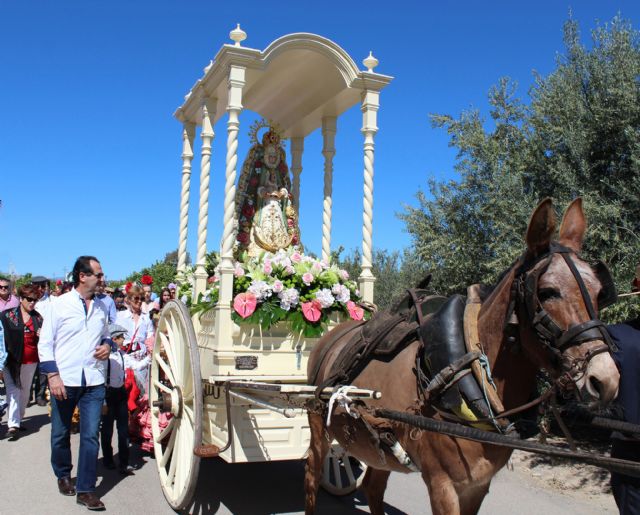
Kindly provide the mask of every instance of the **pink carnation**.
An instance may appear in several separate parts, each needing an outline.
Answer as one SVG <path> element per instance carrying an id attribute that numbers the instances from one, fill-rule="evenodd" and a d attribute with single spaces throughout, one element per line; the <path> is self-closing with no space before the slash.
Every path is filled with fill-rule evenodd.
<path id="1" fill-rule="evenodd" d="M 302 277 L 302 282 L 303 280 L 304 284 L 308 286 L 313 282 L 314 278 L 313 274 L 309 272 L 305 272 Z"/>
<path id="2" fill-rule="evenodd" d="M 295 263 L 299 263 L 302 262 L 302 256 L 300 253 L 296 251 L 291 256 L 291 261 Z"/>
<path id="3" fill-rule="evenodd" d="M 263 271 L 266 275 L 270 275 L 271 274 L 273 270 L 272 268 L 271 261 L 270 260 L 266 260 L 263 266 Z"/>

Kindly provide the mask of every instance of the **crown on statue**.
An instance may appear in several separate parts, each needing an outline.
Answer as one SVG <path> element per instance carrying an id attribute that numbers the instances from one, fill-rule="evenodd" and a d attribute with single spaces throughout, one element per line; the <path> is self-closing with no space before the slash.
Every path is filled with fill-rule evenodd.
<path id="1" fill-rule="evenodd" d="M 280 143 L 280 139 L 281 139 L 279 134 L 272 130 L 270 130 L 264 134 L 262 138 L 262 145 L 265 146 L 269 145 L 278 146 Z"/>
<path id="2" fill-rule="evenodd" d="M 250 138 L 252 145 L 259 145 L 258 134 L 261 129 L 269 129 L 262 136 L 261 144 L 264 146 L 271 145 L 277 146 L 281 145 L 284 139 L 282 135 L 283 131 L 274 121 L 261 119 L 262 120 L 256 120 L 252 125 L 250 129 Z"/>

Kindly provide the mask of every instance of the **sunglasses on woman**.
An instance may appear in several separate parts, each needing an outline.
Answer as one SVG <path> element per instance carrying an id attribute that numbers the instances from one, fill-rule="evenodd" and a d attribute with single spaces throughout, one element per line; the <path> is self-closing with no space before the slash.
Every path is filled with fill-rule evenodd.
<path id="1" fill-rule="evenodd" d="M 33 302 L 37 302 L 38 299 L 37 299 L 30 297 L 24 297 L 22 298 L 26 300 L 26 301 L 30 303 Z"/>
<path id="2" fill-rule="evenodd" d="M 131 299 L 129 300 L 139 302 L 143 300 L 145 298 L 143 297 L 138 296 L 134 296 L 129 298 Z"/>

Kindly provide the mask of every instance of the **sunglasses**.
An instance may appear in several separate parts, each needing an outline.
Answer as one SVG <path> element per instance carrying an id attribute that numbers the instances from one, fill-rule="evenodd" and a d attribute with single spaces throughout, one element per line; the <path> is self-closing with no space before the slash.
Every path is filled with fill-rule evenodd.
<path id="1" fill-rule="evenodd" d="M 28 297 L 23 297 L 23 299 L 30 303 L 33 302 L 37 302 L 38 299 L 37 299 L 30 297 L 26 296 Z"/>
<path id="2" fill-rule="evenodd" d="M 129 300 L 139 302 L 145 299 L 143 298 L 145 297 L 136 296 L 134 296 L 129 298 L 131 299 Z"/>
<path id="3" fill-rule="evenodd" d="M 95 276 L 99 279 L 103 278 L 104 277 L 104 273 L 97 273 L 97 274 L 92 272 L 88 273 L 85 273 L 83 272 L 84 275 L 89 276 Z"/>
<path id="4" fill-rule="evenodd" d="M 8 290 L 9 288 L 9 286 L 7 285 L 0 285 L 0 290 Z"/>

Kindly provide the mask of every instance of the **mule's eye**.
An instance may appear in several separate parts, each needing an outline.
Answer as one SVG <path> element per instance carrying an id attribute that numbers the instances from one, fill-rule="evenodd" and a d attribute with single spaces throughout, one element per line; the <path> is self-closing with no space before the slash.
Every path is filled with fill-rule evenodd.
<path id="1" fill-rule="evenodd" d="M 538 293 L 538 297 L 540 302 L 544 302 L 553 299 L 557 299 L 561 298 L 560 292 L 558 290 L 551 288 L 541 288 Z"/>

